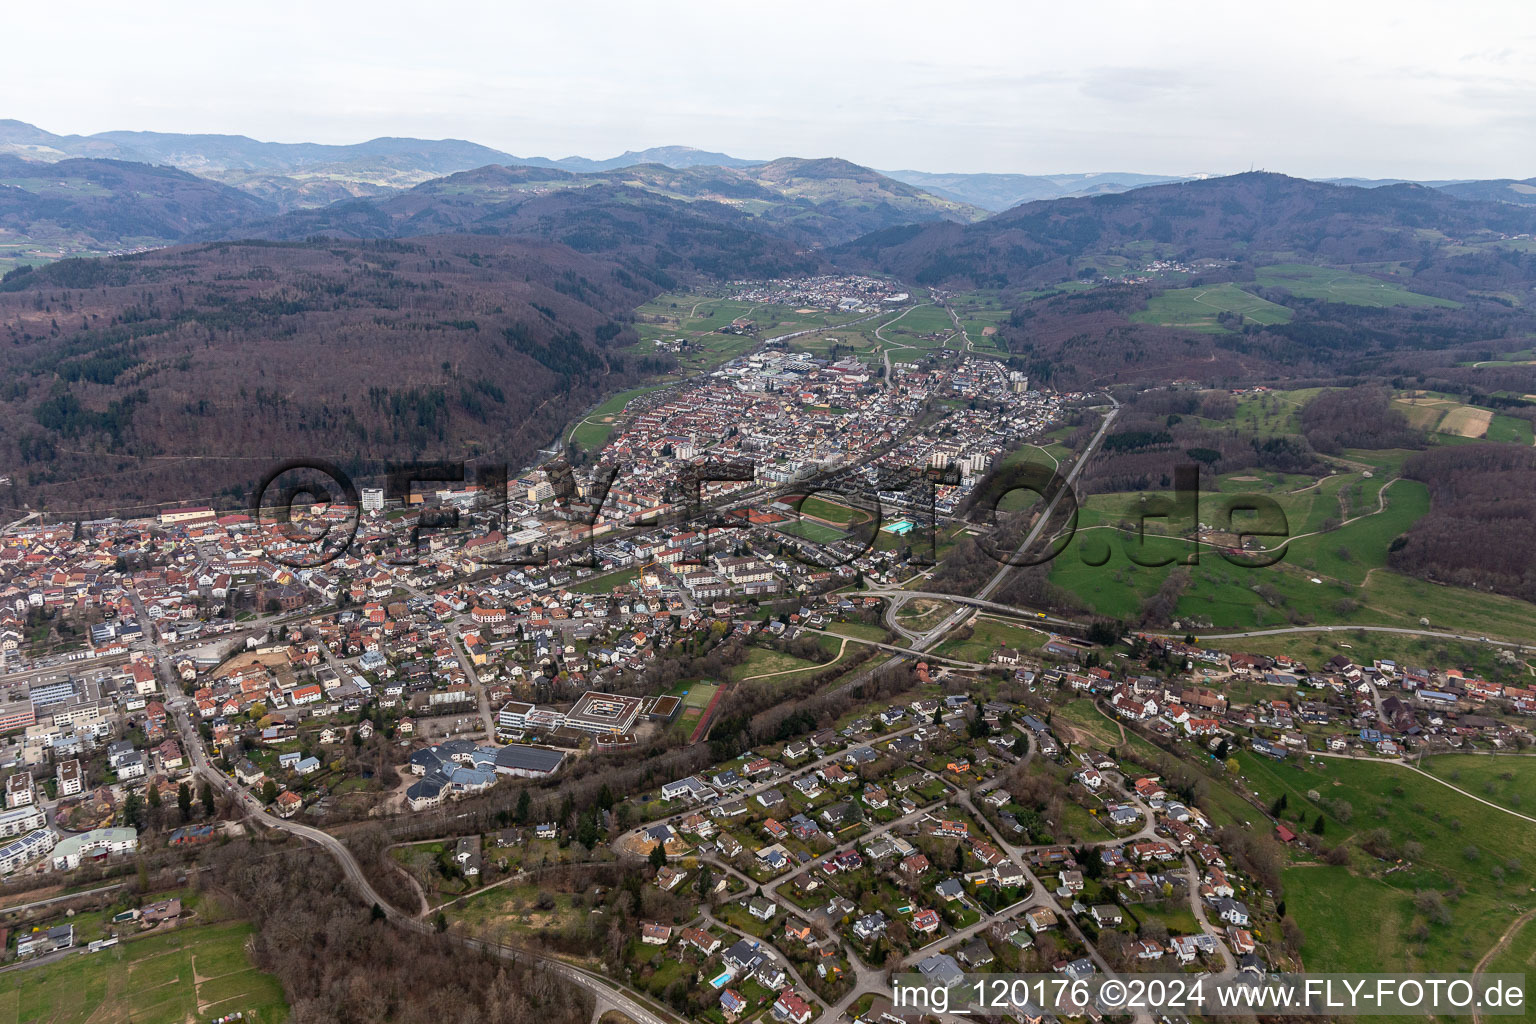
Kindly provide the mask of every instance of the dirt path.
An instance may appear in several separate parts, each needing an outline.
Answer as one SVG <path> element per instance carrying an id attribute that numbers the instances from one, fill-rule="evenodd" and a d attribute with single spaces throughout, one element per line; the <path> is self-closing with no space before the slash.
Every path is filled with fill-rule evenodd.
<path id="1" fill-rule="evenodd" d="M 1262 553 L 1271 554 L 1282 550 L 1295 541 L 1309 537 L 1334 532 L 1362 519 L 1383 513 L 1387 507 L 1386 491 L 1395 483 L 1403 478 L 1395 477 L 1384 483 L 1378 490 L 1377 496 L 1378 506 L 1375 510 L 1357 515 L 1343 520 L 1338 525 L 1329 530 L 1317 530 L 1285 538 L 1280 545 L 1272 549 L 1264 549 Z"/>
<path id="2" fill-rule="evenodd" d="M 873 332 L 876 339 L 882 343 L 881 352 L 884 364 L 887 382 L 889 382 L 892 370 L 890 359 L 890 346 L 905 350 L 912 349 L 912 347 L 885 339 L 880 332 L 885 328 L 899 321 L 914 309 L 933 304 L 931 303 L 919 303 L 905 309 L 895 317 L 877 326 Z"/>
<path id="3" fill-rule="evenodd" d="M 841 640 L 837 654 L 831 661 L 815 665 L 747 676 L 737 681 L 744 682 L 806 672 L 829 667 L 840 661 L 844 654 L 849 641 L 846 637 Z"/>
<path id="4" fill-rule="evenodd" d="M 1506 948 L 1519 929 L 1536 917 L 1536 909 L 1531 909 L 1515 919 L 1477 964 L 1473 973 L 1483 973 L 1490 962 Z M 1482 1017 L 1478 1010 L 1474 1009 L 1473 1016 L 1474 1024 L 1481 1024 Z"/>
<path id="5" fill-rule="evenodd" d="M 417 897 L 418 904 L 417 915 L 425 914 L 430 906 L 426 892 L 420 881 L 415 874 L 393 858 L 391 851 L 398 847 L 406 847 L 420 845 L 433 840 L 426 840 L 392 844 L 386 850 L 382 856 L 388 860 L 382 867 L 386 870 L 393 870 L 398 872 L 408 880 Z"/>
<path id="6" fill-rule="evenodd" d="M 1433 781 L 1465 797 L 1483 805 L 1532 823 L 1536 825 L 1536 817 L 1532 817 L 1477 796 L 1407 761 L 1380 758 L 1360 757 L 1350 754 L 1336 753 L 1325 751 L 1308 751 L 1311 756 L 1348 760 L 1358 760 L 1378 764 L 1395 765 Z"/>
<path id="7" fill-rule="evenodd" d="M 1094 701 L 1094 707 L 1096 711 L 1118 729 L 1121 744 L 1128 742 L 1124 724 L 1120 721 L 1110 716 Z"/>
<path id="8" fill-rule="evenodd" d="M 1514 935 L 1519 929 L 1536 917 L 1536 908 L 1526 912 L 1514 920 L 1495 943 L 1476 965 L 1474 973 L 1482 973 L 1489 963 L 1508 946 Z"/>

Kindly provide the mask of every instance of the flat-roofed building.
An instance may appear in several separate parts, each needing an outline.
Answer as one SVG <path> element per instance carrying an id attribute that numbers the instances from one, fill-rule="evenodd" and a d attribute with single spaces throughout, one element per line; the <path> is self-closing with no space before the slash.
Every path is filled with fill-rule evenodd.
<path id="1" fill-rule="evenodd" d="M 573 729 L 598 734 L 623 734 L 629 732 L 635 724 L 644 702 L 642 698 L 617 695 L 594 691 L 587 691 L 566 716 L 565 726 Z"/>
<path id="2" fill-rule="evenodd" d="M 183 507 L 167 509 L 159 513 L 158 518 L 159 525 L 163 527 L 190 523 L 211 521 L 217 518 L 217 513 L 213 508 L 206 506 L 187 506 Z"/>
<path id="3" fill-rule="evenodd" d="M 510 701 L 498 711 L 497 724 L 499 728 L 510 731 L 518 731 L 528 728 L 528 716 L 534 709 L 534 704 L 520 701 Z"/>
<path id="4" fill-rule="evenodd" d="M 131 827 L 107 827 L 63 838 L 54 848 L 52 862 L 55 870 L 72 870 L 79 867 L 83 861 L 134 852 L 138 845 L 137 830 Z"/>
<path id="5" fill-rule="evenodd" d="M 9 842 L 0 848 L 0 873 L 8 874 L 40 858 L 51 850 L 57 842 L 56 834 L 45 828 L 40 828 Z"/>
<path id="6" fill-rule="evenodd" d="M 8 732 L 19 729 L 23 729 L 35 724 L 36 718 L 35 707 L 30 700 L 21 700 L 0 704 L 0 732 Z"/>
<path id="7" fill-rule="evenodd" d="M 34 792 L 32 776 L 28 772 L 22 771 L 11 775 L 6 781 L 5 796 L 7 809 L 29 806 L 34 803 Z"/>
<path id="8" fill-rule="evenodd" d="M 497 774 L 508 774 L 521 777 L 541 777 L 554 773 L 562 766 L 565 754 L 557 750 L 520 744 L 514 744 L 496 749 L 495 767 Z"/>
<path id="9" fill-rule="evenodd" d="M 47 823 L 41 808 L 34 806 L 25 806 L 0 812 L 0 838 L 13 837 L 35 829 L 41 828 Z"/>
<path id="10" fill-rule="evenodd" d="M 56 770 L 57 778 L 58 796 L 63 797 L 77 795 L 82 792 L 84 775 L 79 759 L 71 759 L 59 763 Z"/>

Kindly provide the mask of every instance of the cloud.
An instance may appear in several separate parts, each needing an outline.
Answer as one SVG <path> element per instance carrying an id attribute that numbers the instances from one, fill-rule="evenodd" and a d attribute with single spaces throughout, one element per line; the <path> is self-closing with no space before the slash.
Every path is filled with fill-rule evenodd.
<path id="1" fill-rule="evenodd" d="M 1088 74 L 1080 84 L 1080 91 L 1086 97 L 1109 104 L 1139 104 L 1167 97 L 1171 94 L 1189 92 L 1194 85 L 1186 73 L 1177 69 L 1148 67 L 1096 68 Z"/>
<path id="2" fill-rule="evenodd" d="M 36 4 L 7 11 L 7 115 L 65 133 L 127 128 L 240 133 L 280 141 L 353 142 L 383 134 L 466 138 L 516 154 L 606 156 L 659 144 L 684 144 L 756 157 L 837 155 L 875 166 L 1032 173 L 1115 169 L 1175 174 L 1262 166 L 1312 176 L 1426 177 L 1528 176 L 1536 163 L 1536 42 L 1529 30 L 1528 0 L 1485 0 L 1448 16 L 1431 0 L 1295 0 L 1283 11 L 1214 0 L 1188 0 L 1173 8 L 1110 0 L 1083 7 L 998 0 L 966 0 L 937 15 L 931 4 L 892 0 L 878 8 L 813 0 L 780 0 L 772 9 L 694 0 L 587 8 L 439 0 L 429 15 L 403 0 L 278 0 L 237 7 L 169 0 L 145 8 L 82 0 L 73 11 L 65 62 L 47 41 L 57 35 L 56 14 Z"/>

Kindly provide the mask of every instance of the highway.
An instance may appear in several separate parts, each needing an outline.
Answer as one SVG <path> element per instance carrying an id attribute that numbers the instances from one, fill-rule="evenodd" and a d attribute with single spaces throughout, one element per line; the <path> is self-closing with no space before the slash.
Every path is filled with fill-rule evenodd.
<path id="1" fill-rule="evenodd" d="M 1373 625 L 1313 625 L 1305 626 L 1284 627 L 1229 633 L 1199 633 L 1200 638 L 1214 640 L 1237 639 L 1312 632 L 1373 632 L 1481 643 L 1516 649 L 1530 647 L 1530 643 L 1503 640 L 1484 636 L 1414 628 Z M 1148 634 L 1172 637 L 1176 634 L 1154 634 Z"/>
<path id="2" fill-rule="evenodd" d="M 1076 481 L 1115 420 L 1121 408 L 1119 403 L 1112 396 L 1108 396 L 1112 407 L 1091 440 L 1073 464 L 1060 488 L 1056 491 L 1010 559 L 976 595 L 977 600 L 986 601 L 996 591 L 1014 566 L 1012 562 L 1024 554 L 1037 539 L 1050 520 L 1062 498 L 1073 491 Z"/>

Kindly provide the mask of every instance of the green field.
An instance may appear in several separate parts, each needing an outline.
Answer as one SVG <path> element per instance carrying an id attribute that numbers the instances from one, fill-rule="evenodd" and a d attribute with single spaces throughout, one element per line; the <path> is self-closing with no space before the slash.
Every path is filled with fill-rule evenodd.
<path id="1" fill-rule="evenodd" d="M 679 354 L 679 368 L 685 373 L 708 369 L 751 348 L 758 340 L 796 331 L 821 327 L 831 329 L 860 318 L 861 314 L 818 309 L 806 313 L 790 307 L 733 300 L 707 290 L 696 292 L 679 292 L 663 294 L 635 310 L 635 327 L 645 345 L 682 338 L 689 342 L 688 350 Z M 756 325 L 756 334 L 741 335 L 716 333 L 739 318 L 751 319 Z"/>
<path id="2" fill-rule="evenodd" d="M 844 531 L 832 526 L 812 520 L 793 520 L 776 524 L 775 528 L 784 533 L 818 544 L 831 544 L 848 536 Z"/>
<path id="3" fill-rule="evenodd" d="M 877 340 L 897 361 L 911 361 L 928 351 L 959 345 L 959 335 L 947 310 L 941 306 L 929 304 L 912 307 L 898 318 L 883 321 L 879 323 Z"/>
<path id="4" fill-rule="evenodd" d="M 767 675 L 782 672 L 789 672 L 817 667 L 814 663 L 779 651 L 758 647 L 751 647 L 743 661 L 731 668 L 730 677 L 734 682 L 748 677 Z"/>
<path id="5" fill-rule="evenodd" d="M 1215 333 L 1229 330 L 1218 321 L 1219 314 L 1230 313 L 1241 315 L 1243 321 L 1266 325 L 1288 322 L 1293 314 L 1286 307 L 1269 302 L 1231 282 L 1212 286 L 1176 288 L 1161 293 L 1150 300 L 1147 309 L 1131 315 L 1132 321 Z"/>
<path id="6" fill-rule="evenodd" d="M 90 1021 L 164 1022 L 168 1024 L 208 1020 L 238 1011 L 252 1024 L 273 1024 L 288 1019 L 288 1007 L 279 981 L 253 967 L 246 950 L 253 928 L 243 922 L 183 927 L 166 934 L 131 940 L 95 954 L 79 954 L 42 967 L 8 973 L 0 981 L 0 1024 L 35 1021 L 56 1024 Z"/>
<path id="7" fill-rule="evenodd" d="M 1533 440 L 1532 427 L 1530 420 L 1463 403 L 1458 397 L 1427 391 L 1401 392 L 1393 397 L 1392 406 L 1406 417 L 1412 427 L 1437 434 L 1439 443 L 1463 443 L 1473 439 L 1530 446 Z"/>
<path id="8" fill-rule="evenodd" d="M 1521 418 L 1504 414 L 1496 414 L 1490 424 L 1484 439 L 1492 442 L 1511 443 L 1528 446 L 1533 445 L 1533 429 L 1531 421 Z"/>
<path id="9" fill-rule="evenodd" d="M 973 349 L 978 352 L 1003 351 L 997 329 L 1012 316 L 1012 308 L 996 293 L 977 292 L 963 294 L 951 300 L 951 305 L 970 339 Z M 995 332 L 991 336 L 986 333 L 990 328 Z"/>
<path id="10" fill-rule="evenodd" d="M 732 668 L 730 675 L 731 681 L 737 681 L 753 676 L 781 673 L 751 685 L 776 686 L 792 684 L 810 675 L 824 671 L 854 657 L 862 648 L 851 642 L 846 644 L 835 636 L 817 636 L 818 643 L 831 657 L 825 662 L 815 662 L 760 648 L 752 648 L 746 661 Z"/>
<path id="11" fill-rule="evenodd" d="M 1223 494 L 1249 487 L 1274 499 L 1285 513 L 1290 540 L 1279 563 L 1258 569 L 1232 564 L 1208 544 L 1201 545 L 1198 565 L 1187 566 L 1190 581 L 1176 605 L 1177 617 L 1188 628 L 1267 628 L 1310 623 L 1413 626 L 1428 618 L 1433 629 L 1462 630 L 1517 639 L 1536 637 L 1536 610 L 1529 603 L 1488 593 L 1433 584 L 1386 568 L 1390 543 L 1429 510 L 1428 488 L 1414 481 L 1388 478 L 1380 465 L 1370 479 L 1358 472 L 1337 474 L 1306 490 L 1265 490 L 1268 481 L 1224 479 L 1219 492 L 1202 492 L 1200 521 L 1213 523 Z M 1169 528 L 1150 518 L 1144 540 L 1122 530 L 1122 524 L 1134 523 L 1141 494 L 1096 494 L 1085 501 L 1075 536 L 1050 565 L 1050 579 L 1095 613 L 1136 621 L 1143 602 L 1155 595 L 1175 565 L 1144 565 L 1165 559 L 1188 560 L 1194 549 L 1189 541 L 1157 532 Z M 1393 454 L 1349 451 L 1350 459 L 1369 457 L 1389 465 Z M 1329 520 L 1348 523 L 1320 533 Z M 1377 512 L 1378 498 L 1385 488 L 1386 508 Z"/>
<path id="12" fill-rule="evenodd" d="M 630 389 L 616 394 L 601 404 L 575 425 L 568 436 L 569 440 L 588 450 L 594 450 L 602 447 L 617 429 L 622 413 L 628 404 L 637 397 L 657 390 L 667 384 L 658 384 L 649 386 Z"/>
<path id="13" fill-rule="evenodd" d="M 1284 871 L 1286 905 L 1305 935 L 1303 953 L 1308 969 L 1336 971 L 1470 971 L 1503 930 L 1523 911 L 1536 905 L 1531 876 L 1536 864 L 1536 828 L 1506 812 L 1483 805 L 1406 769 L 1382 763 L 1321 759 L 1316 763 L 1276 763 L 1244 752 L 1238 755 L 1242 774 L 1264 804 L 1286 795 L 1286 818 L 1310 828 L 1320 813 L 1324 820 L 1323 846 L 1344 845 L 1352 857 L 1349 866 L 1330 866 L 1303 858 Z M 1425 893 L 1437 893 L 1440 910 L 1423 908 Z M 1308 800 L 1307 792 L 1318 792 L 1319 801 Z M 1389 855 L 1384 861 L 1366 849 Z"/>
<path id="14" fill-rule="evenodd" d="M 1464 754 L 1443 754 L 1424 759 L 1419 767 L 1478 797 L 1536 818 L 1536 767 L 1536 757 Z"/>
<path id="15" fill-rule="evenodd" d="M 1491 959 L 1484 969 L 1488 973 L 1522 973 L 1528 976 L 1536 975 L 1536 918 L 1528 921 L 1512 935 L 1509 945 Z"/>
<path id="16" fill-rule="evenodd" d="M 826 631 L 840 635 L 877 642 L 885 642 L 887 638 L 887 632 L 882 627 L 868 623 L 858 622 L 834 622 L 827 624 Z"/>
<path id="17" fill-rule="evenodd" d="M 1282 264 L 1258 268 L 1255 281 L 1263 287 L 1284 289 L 1299 297 L 1373 307 L 1405 306 L 1424 307 L 1433 306 L 1457 308 L 1459 303 L 1410 291 L 1398 284 L 1345 270 L 1301 264 Z"/>
<path id="18" fill-rule="evenodd" d="M 962 640 L 949 638 L 935 649 L 934 654 L 959 660 L 985 664 L 999 647 L 1007 647 L 1019 650 L 1034 650 L 1043 645 L 1048 637 L 1043 631 L 1011 625 L 990 617 L 980 616 L 974 620 L 972 637 Z"/>
<path id="19" fill-rule="evenodd" d="M 956 606 L 948 602 L 926 598 L 913 599 L 902 605 L 896 613 L 896 619 L 900 625 L 915 632 L 921 632 L 929 630 L 954 611 Z"/>
<path id="20" fill-rule="evenodd" d="M 1121 756 L 1139 757 L 1149 764 L 1160 755 L 1159 749 L 1132 730 L 1124 730 L 1124 740 L 1121 736 L 1121 726 L 1100 712 L 1091 699 L 1082 698 L 1054 708 L 1054 718 L 1060 718 L 1088 742 L 1105 749 L 1116 749 Z"/>
<path id="21" fill-rule="evenodd" d="M 640 576 L 643 570 L 639 567 L 631 567 L 591 578 L 573 585 L 569 588 L 573 593 L 592 594 L 607 594 L 614 588 L 632 582 Z"/>
<path id="22" fill-rule="evenodd" d="M 800 514 L 844 527 L 859 523 L 869 522 L 872 517 L 869 513 L 820 496 L 814 493 L 804 497 L 798 505 Z"/>

